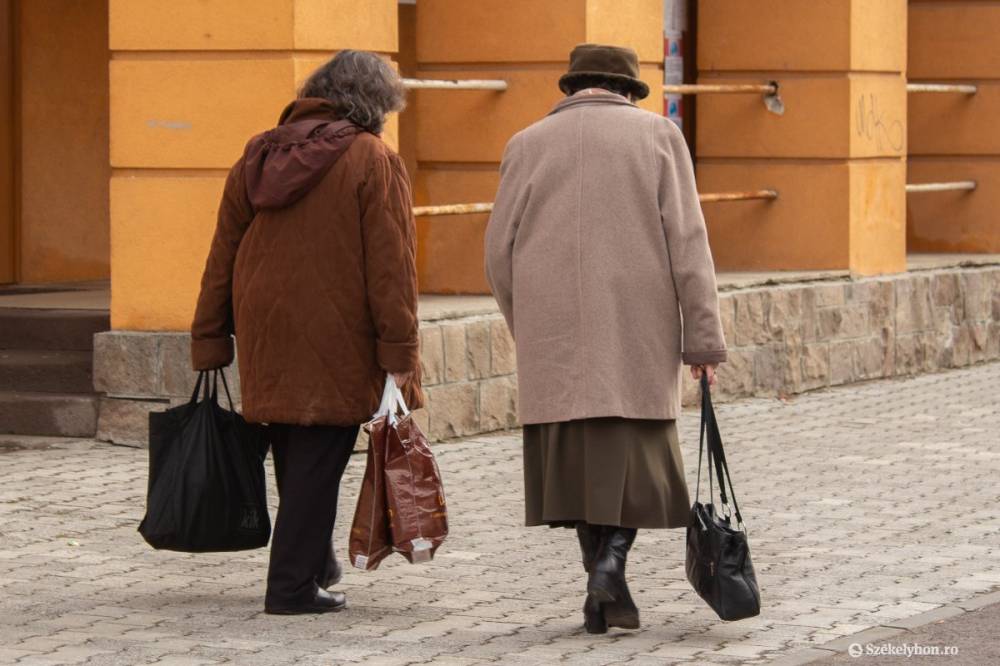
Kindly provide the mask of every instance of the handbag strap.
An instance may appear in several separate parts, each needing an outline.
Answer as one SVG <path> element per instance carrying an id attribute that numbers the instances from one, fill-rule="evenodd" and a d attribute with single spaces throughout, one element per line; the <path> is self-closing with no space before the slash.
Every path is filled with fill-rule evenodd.
<path id="1" fill-rule="evenodd" d="M 722 505 L 728 505 L 726 493 L 726 485 L 728 481 L 729 491 L 738 525 L 742 525 L 743 521 L 736 496 L 726 458 L 722 440 L 711 399 L 707 373 L 703 373 L 701 378 L 702 404 L 701 426 L 699 448 L 699 464 L 698 477 L 700 482 L 702 444 L 707 438 L 708 475 L 711 484 L 713 463 L 720 488 L 720 497 Z"/>

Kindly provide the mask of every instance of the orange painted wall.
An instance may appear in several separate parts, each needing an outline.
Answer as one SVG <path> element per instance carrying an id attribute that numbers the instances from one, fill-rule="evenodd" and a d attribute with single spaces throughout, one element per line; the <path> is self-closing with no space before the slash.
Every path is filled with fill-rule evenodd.
<path id="1" fill-rule="evenodd" d="M 910 2 L 909 72 L 911 81 L 934 82 L 966 82 L 978 85 L 977 94 L 913 94 L 910 98 L 908 183 L 975 179 L 979 186 L 974 192 L 914 193 L 907 197 L 907 233 L 909 250 L 919 252 L 1000 252 L 1000 225 L 997 220 L 1000 180 L 1000 66 L 1000 1 L 968 2 L 944 1 Z"/>
<path id="2" fill-rule="evenodd" d="M 16 278 L 15 263 L 15 182 L 14 178 L 15 148 L 15 135 L 14 92 L 15 88 L 14 53 L 14 22 L 13 5 L 11 0 L 0 0 L 0 284 L 12 283 Z"/>
<path id="3" fill-rule="evenodd" d="M 416 118 L 416 153 L 419 168 L 415 180 L 415 198 L 418 205 L 492 201 L 496 191 L 498 165 L 506 142 L 516 132 L 544 116 L 561 97 L 556 81 L 566 70 L 570 51 L 577 44 L 586 41 L 627 45 L 636 49 L 643 65 L 643 77 L 654 91 L 642 106 L 662 113 L 662 97 L 655 92 L 662 83 L 662 0 L 635 0 L 625 3 L 608 0 L 476 0 L 418 0 L 416 40 L 420 78 L 497 78 L 509 81 L 507 91 L 417 91 L 412 95 Z M 417 220 L 420 246 L 418 265 L 421 291 L 436 293 L 488 293 L 483 266 L 482 247 L 487 215 L 425 217 Z"/>
<path id="4" fill-rule="evenodd" d="M 904 195 L 906 142 L 906 0 L 755 0 L 701 0 L 698 17 L 698 69 L 701 83 L 763 83 L 777 80 L 786 111 L 781 116 L 768 112 L 760 95 L 700 95 L 697 100 L 696 146 L 700 192 L 776 189 L 780 197 L 774 202 L 705 203 L 704 210 L 717 267 L 724 270 L 785 270 L 848 269 L 861 275 L 905 271 Z"/>
<path id="5" fill-rule="evenodd" d="M 416 4 L 400 3 L 398 9 L 398 18 L 399 50 L 396 58 L 401 76 L 409 78 L 415 77 L 417 72 L 416 33 Z M 412 92 L 408 104 L 410 108 L 398 116 L 399 130 L 399 152 L 405 163 L 411 179 L 415 176 L 417 170 L 416 151 L 416 115 L 412 107 Z"/>
<path id="6" fill-rule="evenodd" d="M 282 108 L 294 97 L 301 80 L 338 49 L 356 48 L 394 55 L 398 41 L 396 0 L 217 0 L 171 0 L 110 0 L 111 92 L 111 129 L 112 327 L 119 329 L 148 330 L 185 330 L 189 328 L 226 171 L 239 156 L 249 136 L 273 126 Z M 395 119 L 387 127 L 386 140 L 395 146 L 397 131 Z"/>
<path id="7" fill-rule="evenodd" d="M 20 3 L 20 158 L 20 281 L 28 283 L 102 279 L 109 276 L 109 225 L 108 182 L 109 172 L 107 0 L 81 0 L 73 3 L 60 0 L 33 0 Z"/>

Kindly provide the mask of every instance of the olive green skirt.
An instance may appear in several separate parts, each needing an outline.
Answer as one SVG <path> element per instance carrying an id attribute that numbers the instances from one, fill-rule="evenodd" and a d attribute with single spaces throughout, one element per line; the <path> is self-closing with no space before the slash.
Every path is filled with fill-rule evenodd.
<path id="1" fill-rule="evenodd" d="M 690 503 L 675 420 L 645 420 L 618 418 L 596 418 L 564 422 L 526 425 L 523 430 L 526 525 L 570 526 L 578 522 L 634 528 L 679 528 L 688 525 Z"/>

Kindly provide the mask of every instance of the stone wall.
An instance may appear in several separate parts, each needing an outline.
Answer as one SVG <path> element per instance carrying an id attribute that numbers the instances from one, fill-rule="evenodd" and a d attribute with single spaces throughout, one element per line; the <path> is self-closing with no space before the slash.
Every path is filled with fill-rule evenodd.
<path id="1" fill-rule="evenodd" d="M 722 400 L 748 396 L 775 396 L 784 398 L 805 391 L 865 380 L 920 373 L 1000 359 L 1000 265 L 919 271 L 877 278 L 828 280 L 732 289 L 721 293 L 720 304 L 731 360 L 720 369 L 717 396 Z M 514 347 L 500 314 L 458 316 L 421 322 L 421 340 L 427 407 L 416 414 L 422 428 L 436 440 L 516 427 L 517 392 Z M 187 334 L 111 331 L 95 338 L 95 387 L 104 393 L 97 437 L 124 444 L 145 445 L 147 411 L 188 400 L 196 376 L 189 369 Z M 684 402 L 696 403 L 697 385 L 684 374 Z M 236 372 L 229 373 L 233 380 L 238 395 Z"/>
<path id="2" fill-rule="evenodd" d="M 722 398 L 769 395 L 781 397 L 819 388 L 885 377 L 902 376 L 1000 359 L 1000 266 L 990 266 L 919 271 L 876 278 L 779 285 L 729 291 L 721 294 L 723 322 L 730 351 L 729 362 L 721 367 L 718 393 Z M 697 387 L 688 380 L 685 386 L 685 402 L 694 403 Z"/>

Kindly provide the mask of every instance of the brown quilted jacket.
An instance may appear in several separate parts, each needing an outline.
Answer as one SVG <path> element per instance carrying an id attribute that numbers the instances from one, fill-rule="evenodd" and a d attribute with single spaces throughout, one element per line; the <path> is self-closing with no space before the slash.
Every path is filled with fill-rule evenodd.
<path id="1" fill-rule="evenodd" d="M 276 128 L 253 138 L 228 176 L 220 206 L 217 227 L 204 272 L 192 330 L 192 362 L 195 370 L 223 367 L 234 361 L 233 334 L 238 347 L 244 417 L 253 422 L 271 423 L 349 425 L 366 422 L 378 407 L 386 372 L 416 372 L 404 393 L 411 408 L 422 407 L 419 372 L 415 231 L 409 183 L 402 160 L 377 137 L 333 116 L 332 107 L 322 99 L 299 99 L 287 107 Z"/>

